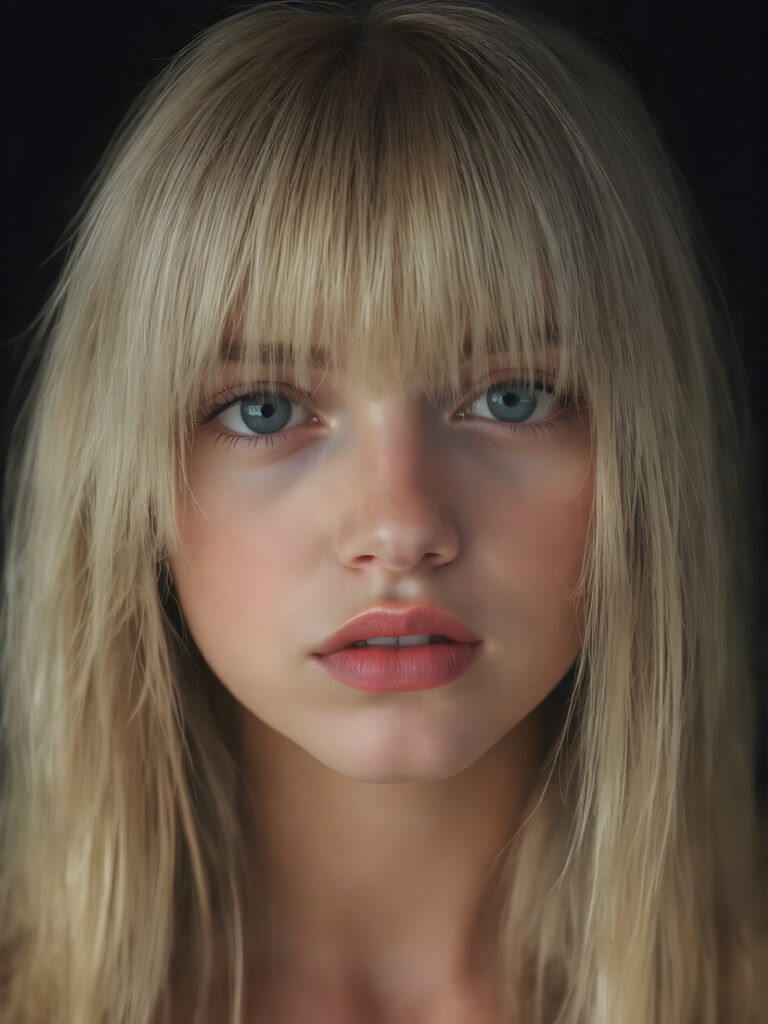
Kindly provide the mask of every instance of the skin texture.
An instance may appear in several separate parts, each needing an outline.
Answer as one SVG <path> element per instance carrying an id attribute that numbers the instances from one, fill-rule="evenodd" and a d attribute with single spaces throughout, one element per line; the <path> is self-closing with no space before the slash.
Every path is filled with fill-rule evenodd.
<path id="1" fill-rule="evenodd" d="M 497 856 L 519 826 L 543 753 L 541 704 L 571 666 L 581 646 L 583 610 L 574 594 L 588 542 L 593 481 L 588 410 L 560 408 L 545 395 L 529 420 L 558 426 L 555 431 L 515 431 L 501 421 L 485 400 L 486 384 L 469 381 L 460 404 L 433 407 L 423 398 L 349 388 L 342 369 L 318 374 L 305 410 L 296 404 L 284 433 L 272 446 L 227 445 L 227 436 L 254 437 L 241 419 L 239 403 L 199 426 L 190 443 L 189 490 L 179 497 L 180 547 L 171 555 L 170 570 L 188 627 L 205 660 L 241 706 L 245 772 L 258 809 L 273 932 L 252 1019 L 269 1003 L 269 1019 L 311 1019 L 428 1021 L 493 1020 L 493 983 L 488 972 L 496 921 L 490 887 Z M 310 655 L 331 632 L 373 604 L 431 602 L 457 616 L 484 641 L 481 655 L 467 673 L 445 687 L 414 693 L 364 693 L 342 685 L 311 662 Z M 494 384 L 503 381 L 515 367 L 493 357 Z M 230 376 L 227 387 L 253 387 L 258 381 Z M 552 371 L 557 353 L 548 352 L 536 369 Z M 463 421 L 456 413 L 472 404 Z"/>

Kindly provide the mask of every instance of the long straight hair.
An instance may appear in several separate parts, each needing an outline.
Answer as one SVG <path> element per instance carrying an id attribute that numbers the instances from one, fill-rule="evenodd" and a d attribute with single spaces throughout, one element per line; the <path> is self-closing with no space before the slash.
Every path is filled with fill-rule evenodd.
<path id="1" fill-rule="evenodd" d="M 756 531 L 747 483 L 752 464 L 747 387 L 735 337 L 694 207 L 632 82 L 614 59 L 537 14 L 474 3 L 383 0 L 370 4 L 271 2 L 227 16 L 187 47 L 141 95 L 102 161 L 72 232 L 64 271 L 30 338 L 5 480 L 2 630 L 2 803 L 0 807 L 0 959 L 3 1020 L 17 1024 L 146 1024 L 178 1014 L 177 994 L 199 979 L 192 1001 L 201 1022 L 213 992 L 224 992 L 231 1024 L 238 1024 L 263 896 L 244 869 L 251 842 L 231 702 L 191 642 L 169 578 L 166 556 L 177 546 L 177 499 L 187 485 L 188 444 L 202 392 L 216 385 L 223 355 L 249 368 L 290 351 L 300 387 L 308 387 L 314 344 L 340 359 L 339 342 L 354 339 L 344 358 L 351 378 L 443 396 L 457 387 L 460 357 L 484 375 L 491 350 L 505 352 L 532 380 L 541 343 L 558 345 L 556 397 L 578 386 L 590 408 L 595 480 L 591 541 L 579 586 L 586 604 L 583 642 L 524 823 L 501 854 L 499 965 L 506 1017 L 534 1024 L 733 1024 L 756 1021 L 762 1009 L 756 963 L 763 922 L 758 912 L 752 709 L 753 582 L 746 555 Z"/>

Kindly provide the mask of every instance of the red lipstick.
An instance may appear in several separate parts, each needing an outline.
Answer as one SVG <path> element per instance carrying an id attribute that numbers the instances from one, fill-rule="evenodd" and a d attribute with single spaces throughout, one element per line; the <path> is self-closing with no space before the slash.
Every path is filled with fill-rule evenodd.
<path id="1" fill-rule="evenodd" d="M 317 652 L 312 654 L 312 661 L 340 682 L 361 690 L 379 692 L 423 690 L 445 685 L 462 675 L 479 656 L 482 643 L 469 628 L 453 616 L 433 606 L 425 604 L 406 607 L 382 604 L 368 610 L 352 619 L 324 641 Z M 361 641 L 400 637 L 418 638 L 401 646 L 389 645 L 353 646 Z"/>

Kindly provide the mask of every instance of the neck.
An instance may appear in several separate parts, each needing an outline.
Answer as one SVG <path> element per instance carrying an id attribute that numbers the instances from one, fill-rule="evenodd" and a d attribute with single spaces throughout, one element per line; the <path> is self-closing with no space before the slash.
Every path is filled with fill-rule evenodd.
<path id="1" fill-rule="evenodd" d="M 374 783 L 347 778 L 330 769 L 253 716 L 243 713 L 242 728 L 245 768 L 256 811 L 255 833 L 261 836 L 258 886 L 266 891 L 267 924 L 266 973 L 289 984 L 301 979 L 346 991 L 365 989 L 405 1000 L 484 984 L 494 958 L 499 921 L 496 885 L 506 845 L 520 827 L 543 754 L 543 711 L 540 707 L 497 742 L 484 756 L 456 775 L 438 780 Z"/>

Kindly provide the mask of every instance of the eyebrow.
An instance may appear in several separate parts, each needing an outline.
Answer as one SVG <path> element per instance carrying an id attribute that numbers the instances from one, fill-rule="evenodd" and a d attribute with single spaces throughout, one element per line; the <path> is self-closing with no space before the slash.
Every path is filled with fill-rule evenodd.
<path id="1" fill-rule="evenodd" d="M 294 351 L 281 342 L 271 344 L 262 344 L 258 346 L 258 359 L 265 363 L 270 362 L 270 352 L 275 363 L 280 366 L 291 367 L 295 365 Z M 241 362 L 247 348 L 239 339 L 232 339 L 222 344 L 219 354 L 219 361 L 223 364 Z M 315 346 L 310 346 L 310 368 L 326 370 L 331 366 L 328 351 Z M 472 359 L 472 341 L 468 337 L 463 343 L 461 351 L 462 359 L 460 365 L 464 365 Z M 545 348 L 550 349 L 555 347 L 560 343 L 556 333 L 548 329 L 544 336 Z M 492 339 L 489 351 L 491 355 L 506 351 L 506 345 L 501 338 Z"/>

